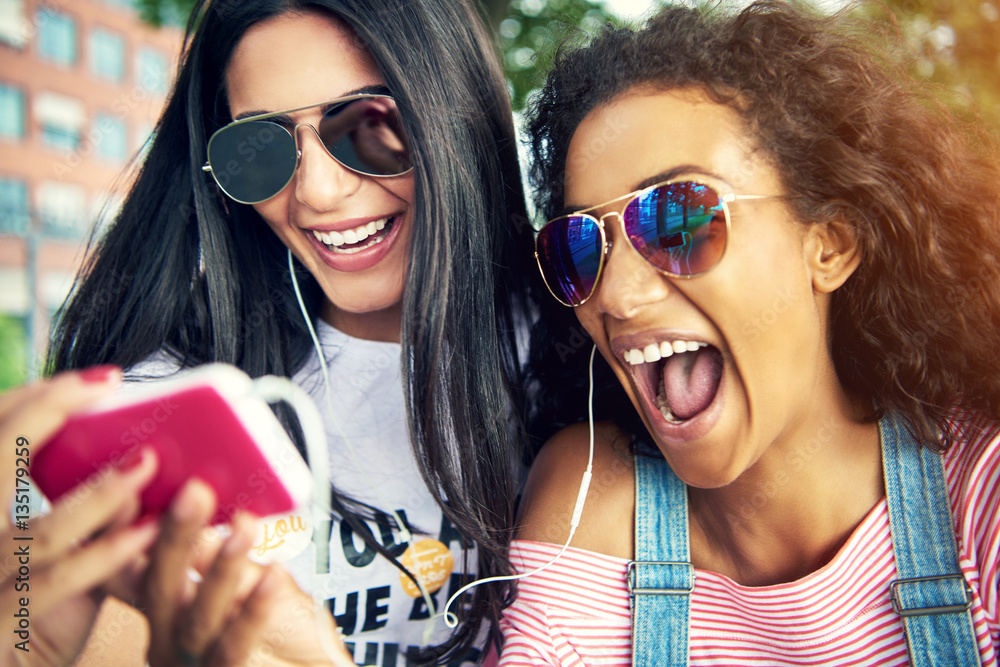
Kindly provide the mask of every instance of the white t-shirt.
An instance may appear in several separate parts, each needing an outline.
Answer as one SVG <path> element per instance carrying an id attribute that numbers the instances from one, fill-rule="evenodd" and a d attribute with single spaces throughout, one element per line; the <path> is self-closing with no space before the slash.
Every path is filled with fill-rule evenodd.
<path id="1" fill-rule="evenodd" d="M 292 379 L 313 397 L 323 416 L 329 445 L 330 479 L 339 492 L 377 508 L 384 516 L 366 522 L 377 540 L 400 558 L 408 546 L 402 541 L 387 512 L 394 510 L 409 524 L 424 571 L 431 580 L 443 582 L 432 596 L 439 611 L 458 587 L 461 574 L 475 571 L 475 547 L 464 543 L 458 532 L 448 523 L 420 477 L 408 437 L 402 389 L 399 344 L 355 339 L 320 321 L 316 330 L 329 368 L 334 412 L 331 416 L 318 360 L 314 354 Z M 330 533 L 329 554 L 317 560 L 315 545 L 311 543 L 303 554 L 284 564 L 305 591 L 321 593 L 328 603 L 358 664 L 405 665 L 407 648 L 421 646 L 428 615 L 425 602 L 406 574 L 365 544 L 344 521 L 316 527 Z M 437 618 L 431 644 L 443 642 L 452 631 Z M 358 456 L 359 469 L 347 443 L 348 438 Z"/>
<path id="2" fill-rule="evenodd" d="M 328 367 L 333 396 L 331 414 L 318 358 L 314 351 L 292 380 L 310 394 L 323 417 L 329 450 L 329 479 L 339 492 L 376 509 L 376 520 L 365 521 L 375 538 L 414 571 L 413 563 L 404 553 L 409 548 L 393 527 L 393 509 L 410 527 L 424 581 L 436 582 L 428 586 L 439 613 L 466 574 L 476 572 L 476 546 L 464 542 L 456 529 L 447 522 L 419 474 L 408 436 L 402 386 L 400 344 L 355 339 L 320 321 L 316 329 Z M 429 645 L 440 644 L 452 634 L 442 619 L 428 620 L 427 606 L 417 588 L 403 572 L 364 543 L 346 523 L 338 520 L 315 526 L 329 534 L 329 552 L 318 557 L 313 542 L 299 555 L 282 563 L 304 591 L 326 600 L 357 663 L 405 667 L 408 649 L 424 646 L 424 633 L 428 623 L 434 624 Z M 176 364 L 160 353 L 129 370 L 129 378 L 161 377 L 176 370 Z M 348 439 L 355 450 L 360 469 L 349 451 Z M 472 664 L 479 655 L 470 655 L 469 662 L 452 664 Z"/>

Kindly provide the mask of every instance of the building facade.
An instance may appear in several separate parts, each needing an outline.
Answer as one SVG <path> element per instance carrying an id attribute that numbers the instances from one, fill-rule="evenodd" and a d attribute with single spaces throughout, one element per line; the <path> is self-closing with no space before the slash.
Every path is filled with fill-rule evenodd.
<path id="1" fill-rule="evenodd" d="M 90 239 L 116 211 L 128 182 L 128 167 L 134 156 L 140 159 L 170 88 L 184 33 L 179 27 L 154 28 L 142 22 L 131 0 L 0 0 L 0 349 L 0 366 L 14 364 L 25 377 L 35 375 L 47 342 L 53 316 L 66 297 Z"/>

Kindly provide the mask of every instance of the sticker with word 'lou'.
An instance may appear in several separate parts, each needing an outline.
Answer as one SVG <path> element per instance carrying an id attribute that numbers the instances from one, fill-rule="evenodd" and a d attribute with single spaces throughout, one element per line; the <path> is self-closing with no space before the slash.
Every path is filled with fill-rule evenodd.
<path id="1" fill-rule="evenodd" d="M 282 514 L 261 518 L 258 522 L 257 531 L 250 554 L 251 560 L 263 564 L 286 562 L 303 552 L 308 546 L 313 537 L 314 525 L 311 519 L 303 512 L 299 514 Z"/>

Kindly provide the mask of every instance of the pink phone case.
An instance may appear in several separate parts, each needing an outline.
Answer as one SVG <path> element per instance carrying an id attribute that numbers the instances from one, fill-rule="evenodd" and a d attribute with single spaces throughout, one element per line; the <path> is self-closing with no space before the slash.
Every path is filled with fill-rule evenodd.
<path id="1" fill-rule="evenodd" d="M 159 459 L 159 473 L 141 495 L 143 514 L 162 512 L 185 481 L 195 476 L 210 485 L 218 497 L 218 509 L 212 523 L 226 523 L 238 509 L 264 516 L 286 512 L 311 502 L 313 480 L 309 470 L 266 402 L 254 393 L 251 379 L 235 367 L 213 364 L 155 381 L 129 384 L 110 398 L 70 418 L 62 429 L 32 458 L 31 475 L 40 489 L 53 503 L 78 488 L 82 494 L 105 466 L 121 461 L 128 453 L 142 446 L 153 447 Z"/>

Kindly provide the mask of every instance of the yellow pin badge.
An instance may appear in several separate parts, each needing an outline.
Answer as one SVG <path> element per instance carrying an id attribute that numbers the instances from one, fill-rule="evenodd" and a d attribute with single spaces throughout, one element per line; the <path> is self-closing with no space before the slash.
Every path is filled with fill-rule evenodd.
<path id="1" fill-rule="evenodd" d="M 454 559 L 452 554 L 445 544 L 437 540 L 431 539 L 425 539 L 411 545 L 402 555 L 399 560 L 425 587 L 430 594 L 438 590 L 448 581 L 454 567 Z M 419 589 L 407 575 L 400 572 L 400 581 L 405 592 L 413 598 L 418 598 L 421 594 Z"/>

